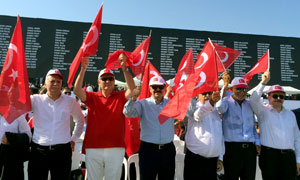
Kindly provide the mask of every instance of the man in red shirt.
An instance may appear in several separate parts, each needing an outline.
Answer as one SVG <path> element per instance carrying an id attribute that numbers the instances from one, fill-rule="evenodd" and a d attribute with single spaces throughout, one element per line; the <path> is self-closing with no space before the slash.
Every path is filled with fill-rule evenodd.
<path id="1" fill-rule="evenodd" d="M 106 69 L 101 70 L 98 77 L 98 83 L 101 89 L 99 92 L 87 92 L 82 90 L 82 85 L 85 73 L 89 63 L 88 57 L 87 56 L 81 66 L 81 70 L 76 80 L 74 87 L 74 93 L 88 106 L 87 127 L 85 137 L 83 144 L 83 153 L 86 153 L 86 165 L 88 173 L 88 179 L 102 179 L 105 175 L 105 179 L 114 180 L 120 180 L 122 169 L 122 162 L 125 152 L 124 133 L 125 135 L 125 117 L 123 114 L 123 109 L 124 105 L 131 96 L 131 93 L 135 87 L 135 85 L 132 77 L 125 65 L 127 59 L 125 55 L 121 54 L 119 58 L 125 79 L 129 90 L 117 92 L 114 90 L 115 78 L 113 71 Z"/>

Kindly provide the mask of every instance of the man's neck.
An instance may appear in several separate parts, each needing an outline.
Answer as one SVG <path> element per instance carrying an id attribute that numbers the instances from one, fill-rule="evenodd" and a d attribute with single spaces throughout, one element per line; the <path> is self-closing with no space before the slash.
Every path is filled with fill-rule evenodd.
<path id="1" fill-rule="evenodd" d="M 283 108 L 282 106 L 276 106 L 272 105 L 273 109 L 274 109 L 278 112 L 281 112 Z"/>
<path id="2" fill-rule="evenodd" d="M 154 97 L 152 96 L 155 101 L 159 103 L 161 103 L 163 101 L 163 97 Z"/>
<path id="3" fill-rule="evenodd" d="M 61 93 L 57 94 L 50 93 L 48 92 L 47 94 L 49 98 L 53 100 L 54 101 L 58 99 L 61 95 Z"/>
<path id="4" fill-rule="evenodd" d="M 241 106 L 244 100 L 245 99 L 241 100 L 238 99 L 234 96 L 232 96 L 233 99 Z"/>
<path id="5" fill-rule="evenodd" d="M 105 90 L 102 90 L 102 95 L 107 98 L 108 97 L 112 94 L 113 90 L 107 90 L 109 89 Z"/>

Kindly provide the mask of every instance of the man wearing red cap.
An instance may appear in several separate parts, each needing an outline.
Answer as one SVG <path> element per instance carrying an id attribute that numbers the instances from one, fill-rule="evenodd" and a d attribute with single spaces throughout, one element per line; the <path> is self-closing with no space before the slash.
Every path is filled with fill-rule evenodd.
<path id="1" fill-rule="evenodd" d="M 125 117 L 123 114 L 123 109 L 124 105 L 131 95 L 131 93 L 134 89 L 135 85 L 132 77 L 126 66 L 125 67 L 127 58 L 123 53 L 119 57 L 124 77 L 128 86 L 128 90 L 117 92 L 114 90 L 115 78 L 113 71 L 106 69 L 101 70 L 98 77 L 98 83 L 101 89 L 99 92 L 87 92 L 82 90 L 83 79 L 89 63 L 89 59 L 87 57 L 82 64 L 81 69 L 74 86 L 74 93 L 79 97 L 81 101 L 87 105 L 88 109 L 86 134 L 83 143 L 83 151 L 86 155 L 86 163 L 88 179 L 103 179 L 103 175 L 107 180 L 120 180 L 122 169 L 122 163 L 125 152 L 125 144 L 124 140 L 125 134 Z"/>
<path id="2" fill-rule="evenodd" d="M 261 169 L 263 180 L 294 180 L 296 175 L 300 173 L 300 133 L 295 116 L 292 111 L 285 109 L 283 105 L 284 101 L 285 93 L 284 89 L 279 85 L 274 85 L 269 88 L 268 93 L 268 98 L 269 104 L 265 106 L 260 102 L 260 98 L 263 92 L 264 87 L 270 80 L 270 72 L 265 72 L 260 83 L 256 88 L 251 97 L 250 101 L 253 110 L 257 116 L 259 124 L 262 148 L 261 149 L 261 154 L 259 160 L 259 165 Z"/>
<path id="3" fill-rule="evenodd" d="M 70 175 L 71 165 L 72 148 L 75 144 L 74 142 L 79 138 L 83 130 L 84 120 L 79 104 L 71 97 L 62 93 L 61 92 L 63 77 L 58 69 L 52 69 L 46 74 L 45 86 L 47 90 L 47 94 L 35 95 L 31 95 L 32 108 L 34 120 L 34 131 L 32 140 L 31 151 L 28 167 L 28 175 L 31 180 L 48 180 L 48 171 L 50 171 L 51 179 L 69 179 Z M 75 123 L 75 126 L 72 137 L 70 134 L 70 117 L 72 116 Z"/>
<path id="4" fill-rule="evenodd" d="M 246 93 L 248 86 L 244 78 L 239 77 L 235 77 L 231 83 L 231 89 L 233 94 L 224 98 L 216 103 L 216 107 L 219 112 L 222 113 L 222 118 L 223 132 L 225 144 L 225 154 L 223 158 L 224 169 L 225 179 L 233 180 L 237 180 L 240 178 L 242 180 L 254 180 L 256 172 L 256 156 L 260 149 L 259 147 L 260 143 L 258 135 L 256 131 L 254 114 L 250 105 L 250 101 L 246 99 Z M 230 77 L 228 73 L 224 73 L 223 76 L 224 85 L 228 85 Z M 225 91 L 227 88 L 225 86 Z"/>

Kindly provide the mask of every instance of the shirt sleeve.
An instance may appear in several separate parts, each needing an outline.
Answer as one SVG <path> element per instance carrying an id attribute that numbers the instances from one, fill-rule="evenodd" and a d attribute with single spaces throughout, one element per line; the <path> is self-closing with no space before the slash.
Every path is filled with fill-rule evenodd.
<path id="1" fill-rule="evenodd" d="M 123 109 L 123 114 L 127 117 L 139 117 L 137 116 L 141 117 L 142 107 L 140 102 L 138 101 L 137 103 L 136 101 L 128 100 L 125 105 Z"/>
<path id="2" fill-rule="evenodd" d="M 297 124 L 296 119 L 293 113 L 293 118 L 295 119 L 294 123 L 295 121 L 294 130 L 294 139 L 295 137 L 294 142 L 295 149 L 296 161 L 298 163 L 300 163 L 300 131 Z"/>
<path id="3" fill-rule="evenodd" d="M 210 103 L 209 101 L 206 101 L 205 104 L 203 104 L 198 101 L 196 105 L 196 111 L 194 113 L 194 120 L 196 121 L 200 121 L 204 119 L 207 115 L 213 112 L 214 108 Z"/>
<path id="4" fill-rule="evenodd" d="M 73 104 L 72 106 L 71 115 L 73 118 L 74 123 L 75 121 L 75 126 L 72 134 L 71 141 L 75 142 L 80 136 L 82 134 L 84 125 L 84 117 L 81 111 L 81 109 L 78 103 L 74 100 L 72 100 L 72 104 Z"/>
<path id="5" fill-rule="evenodd" d="M 259 121 L 260 120 L 263 119 L 258 117 L 262 114 L 265 107 L 264 106 L 260 101 L 261 95 L 262 97 L 263 90 L 265 86 L 261 84 L 259 84 L 259 85 L 255 87 L 255 89 L 252 94 L 250 98 L 250 104 L 253 111 L 257 116 Z"/>
<path id="6" fill-rule="evenodd" d="M 18 133 L 26 133 L 28 135 L 29 139 L 29 142 L 32 137 L 32 134 L 29 126 L 26 120 L 24 115 L 23 115 L 19 118 L 18 119 Z"/>
<path id="7" fill-rule="evenodd" d="M 222 114 L 226 112 L 228 108 L 228 104 L 227 101 L 230 96 L 226 96 L 228 97 L 225 97 L 218 101 L 215 106 L 218 112 L 222 113 Z"/>

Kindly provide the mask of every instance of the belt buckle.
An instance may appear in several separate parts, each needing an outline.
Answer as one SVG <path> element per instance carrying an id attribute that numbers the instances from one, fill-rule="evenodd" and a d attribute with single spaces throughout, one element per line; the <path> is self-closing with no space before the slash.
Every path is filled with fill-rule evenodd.
<path id="1" fill-rule="evenodd" d="M 249 147 L 249 144 L 242 144 L 242 148 L 246 149 L 247 148 Z"/>
<path id="2" fill-rule="evenodd" d="M 159 144 L 158 147 L 159 150 L 163 149 L 164 145 Z"/>

